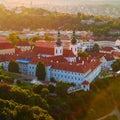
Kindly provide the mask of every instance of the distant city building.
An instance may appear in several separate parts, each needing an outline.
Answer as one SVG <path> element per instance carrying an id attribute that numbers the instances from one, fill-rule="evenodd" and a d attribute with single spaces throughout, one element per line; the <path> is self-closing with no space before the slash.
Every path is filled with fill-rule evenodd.
<path id="1" fill-rule="evenodd" d="M 120 47 L 120 40 L 118 38 L 115 42 L 115 46 L 118 47 Z"/>

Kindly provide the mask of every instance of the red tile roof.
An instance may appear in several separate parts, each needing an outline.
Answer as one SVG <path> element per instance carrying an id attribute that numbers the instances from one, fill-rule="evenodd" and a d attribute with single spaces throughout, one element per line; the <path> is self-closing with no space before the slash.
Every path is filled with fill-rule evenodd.
<path id="1" fill-rule="evenodd" d="M 52 48 L 56 45 L 56 41 L 38 41 L 33 44 L 36 46 L 44 47 L 49 48 L 47 47 Z M 67 47 L 68 49 L 68 46 L 72 43 L 69 41 L 62 41 L 62 43 L 63 47 Z"/>
<path id="2" fill-rule="evenodd" d="M 75 56 L 72 51 L 73 50 L 64 49 L 63 52 L 63 56 L 66 57 L 75 57 Z"/>
<path id="3" fill-rule="evenodd" d="M 112 54 L 104 54 L 105 59 L 108 61 L 114 60 L 114 58 Z"/>
<path id="4" fill-rule="evenodd" d="M 11 42 L 7 40 L 6 37 L 0 36 L 0 43 L 9 43 Z"/>
<path id="5" fill-rule="evenodd" d="M 107 47 L 104 47 L 100 50 L 103 51 L 108 51 L 109 52 L 115 50 L 113 49 L 115 48 L 111 47 L 105 46 Z"/>
<path id="6" fill-rule="evenodd" d="M 99 59 L 95 58 L 87 57 L 88 58 L 84 57 L 80 57 L 80 60 L 78 56 L 77 61 L 77 62 L 82 64 L 83 62 L 84 64 L 84 65 L 88 66 L 92 69 L 90 70 L 94 70 L 98 65 L 99 67 L 100 63 Z"/>
<path id="7" fill-rule="evenodd" d="M 88 85 L 91 84 L 87 81 L 85 80 L 81 83 L 84 85 Z"/>
<path id="8" fill-rule="evenodd" d="M 53 48 L 55 46 L 55 42 L 45 41 L 41 41 L 33 43 L 36 45 L 34 46 L 36 46 L 48 48 L 49 46 L 49 48 Z"/>
<path id="9" fill-rule="evenodd" d="M 33 51 L 23 51 L 25 52 L 20 52 L 18 53 L 19 57 L 23 58 L 27 57 L 31 58 L 32 57 L 36 57 L 37 55 L 37 53 Z"/>
<path id="10" fill-rule="evenodd" d="M 54 63 L 50 61 L 46 58 L 42 57 L 34 57 L 36 58 L 31 58 L 29 63 L 32 64 L 36 64 L 40 61 L 42 61 L 46 66 L 50 66 Z"/>
<path id="11" fill-rule="evenodd" d="M 15 53 L 17 54 L 21 53 L 21 49 L 20 49 L 16 47 L 15 48 Z"/>
<path id="12" fill-rule="evenodd" d="M 19 46 L 29 46 L 31 45 L 27 42 L 20 42 L 16 45 Z"/>
<path id="13" fill-rule="evenodd" d="M 65 63 L 61 63 L 57 64 L 57 63 L 52 66 L 53 69 L 57 69 L 67 71 L 73 72 L 86 73 L 89 69 L 90 71 L 90 66 L 82 65 L 75 63 L 63 62 Z"/>
<path id="14" fill-rule="evenodd" d="M 0 55 L 0 60 L 2 61 L 3 59 L 3 61 L 16 60 L 20 57 L 18 56 L 14 54 L 15 55 Z"/>
<path id="15" fill-rule="evenodd" d="M 88 52 L 89 56 L 92 58 L 97 58 L 98 59 L 104 56 L 107 61 L 114 60 L 114 58 L 112 54 L 104 53 L 98 53 L 92 52 Z"/>
<path id="16" fill-rule="evenodd" d="M 41 54 L 54 55 L 54 48 L 48 48 L 36 46 L 35 47 L 33 51 Z"/>
<path id="17" fill-rule="evenodd" d="M 100 58 L 105 55 L 103 53 L 95 52 L 87 52 L 89 55 L 89 57 L 96 58 Z"/>
<path id="18" fill-rule="evenodd" d="M 45 62 L 43 63 L 47 66 L 53 66 L 51 65 L 56 64 L 66 62 L 66 58 L 65 60 L 63 56 L 56 56 L 54 57 L 38 57 L 30 58 L 30 64 L 36 64 L 40 61 Z"/>
<path id="19" fill-rule="evenodd" d="M 57 62 L 55 63 L 59 62 L 57 63 L 66 62 L 68 61 L 62 56 L 54 56 L 46 58 L 50 61 Z"/>
<path id="20" fill-rule="evenodd" d="M 15 47 L 11 44 L 9 43 L 0 43 L 0 50 L 5 49 L 10 49 Z"/>
<path id="21" fill-rule="evenodd" d="M 118 57 L 120 57 L 120 52 L 113 52 L 113 56 Z"/>

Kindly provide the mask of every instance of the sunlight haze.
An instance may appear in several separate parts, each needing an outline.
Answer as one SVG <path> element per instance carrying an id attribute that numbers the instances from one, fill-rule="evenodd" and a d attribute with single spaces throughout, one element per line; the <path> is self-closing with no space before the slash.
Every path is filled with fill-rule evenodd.
<path id="1" fill-rule="evenodd" d="M 9 6 L 20 5 L 30 5 L 31 4 L 36 5 L 45 4 L 60 5 L 71 5 L 86 4 L 97 4 L 101 3 L 100 4 L 107 3 L 111 4 L 110 3 L 114 4 L 115 3 L 120 2 L 119 0 L 0 0 L 0 3 L 4 4 L 8 6 L 11 5 Z"/>

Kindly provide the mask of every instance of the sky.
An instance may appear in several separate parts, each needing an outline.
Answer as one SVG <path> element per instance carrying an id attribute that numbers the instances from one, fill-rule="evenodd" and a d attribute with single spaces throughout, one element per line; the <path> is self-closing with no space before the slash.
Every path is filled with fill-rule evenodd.
<path id="1" fill-rule="evenodd" d="M 119 2 L 120 4 L 120 0 L 0 0 L 1 3 L 8 5 L 27 5 L 25 4 L 29 5 L 31 2 L 33 5 L 38 4 L 46 4 L 61 5 L 74 5 L 87 3 L 90 4 L 105 3 L 115 3 Z"/>

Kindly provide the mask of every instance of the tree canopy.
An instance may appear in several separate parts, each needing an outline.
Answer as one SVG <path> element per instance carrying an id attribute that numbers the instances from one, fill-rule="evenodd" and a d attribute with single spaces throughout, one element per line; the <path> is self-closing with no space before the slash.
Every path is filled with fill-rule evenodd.
<path id="1" fill-rule="evenodd" d="M 114 62 L 113 63 L 111 66 L 113 71 L 115 71 L 115 72 L 120 70 L 120 59 L 118 59 Z"/>
<path id="2" fill-rule="evenodd" d="M 20 38 L 19 38 L 17 33 L 10 33 L 7 37 L 8 40 L 11 41 L 12 44 L 15 45 L 20 41 Z"/>
<path id="3" fill-rule="evenodd" d="M 36 75 L 39 80 L 45 80 L 46 74 L 45 66 L 43 62 L 42 63 L 41 61 L 37 63 L 36 70 Z"/>
<path id="4" fill-rule="evenodd" d="M 84 52 L 78 52 L 78 57 L 88 57 L 90 55 L 88 53 Z"/>
<path id="5" fill-rule="evenodd" d="M 95 52 L 99 52 L 100 48 L 98 44 L 96 42 L 93 47 L 93 51 Z"/>
<path id="6" fill-rule="evenodd" d="M 9 63 L 8 67 L 8 71 L 11 72 L 19 73 L 19 66 L 17 62 L 13 60 L 10 60 Z"/>

